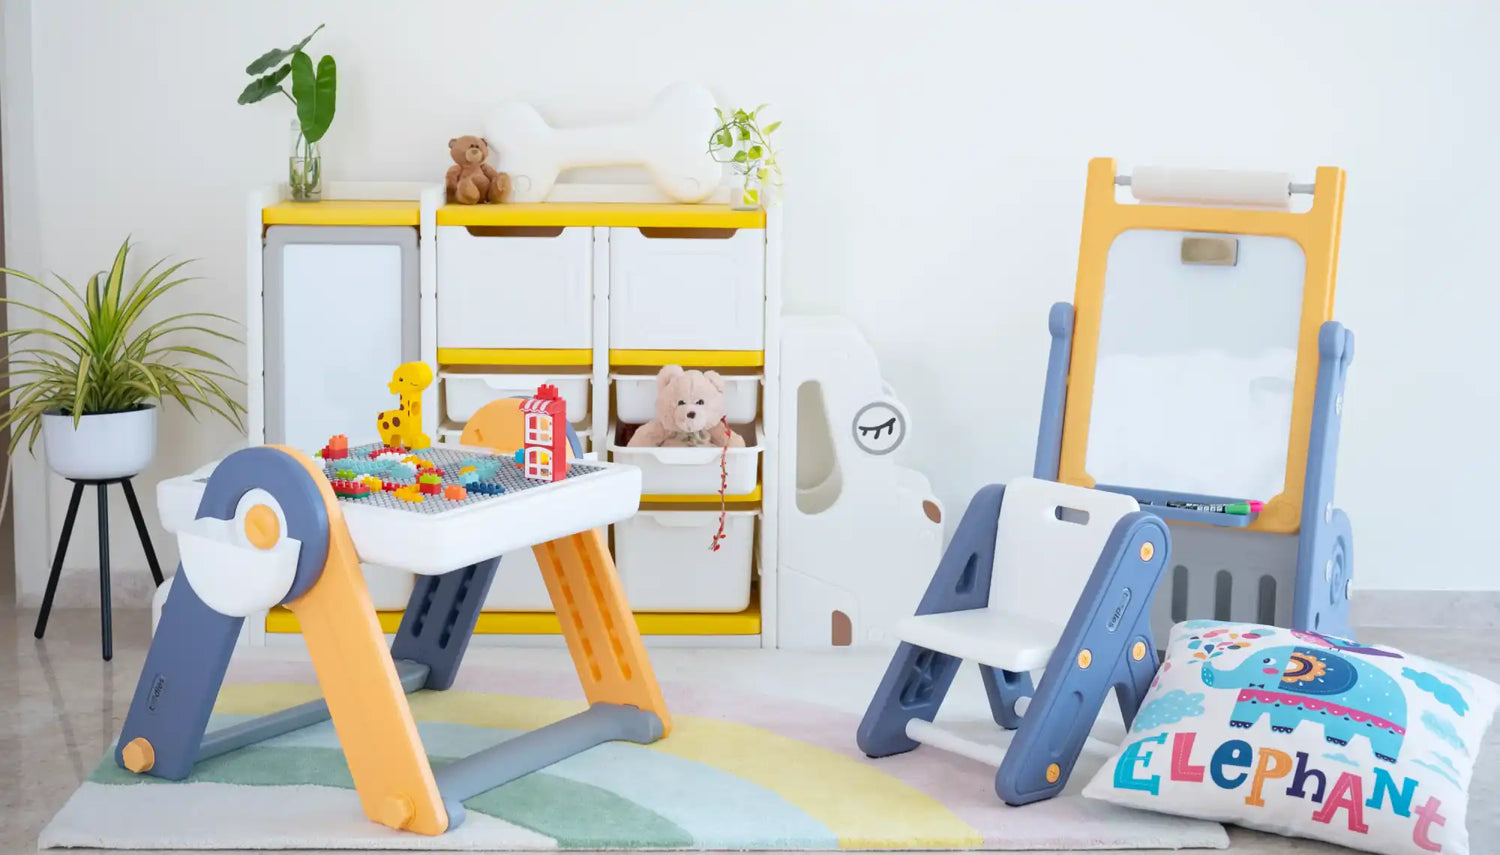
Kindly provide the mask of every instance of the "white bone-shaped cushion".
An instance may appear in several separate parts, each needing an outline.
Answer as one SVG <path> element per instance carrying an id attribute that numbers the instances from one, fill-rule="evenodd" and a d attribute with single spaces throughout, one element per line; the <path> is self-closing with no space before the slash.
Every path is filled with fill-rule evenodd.
<path id="1" fill-rule="evenodd" d="M 636 120 L 588 127 L 552 128 L 531 104 L 511 101 L 495 108 L 486 124 L 486 138 L 496 158 L 496 168 L 511 177 L 513 202 L 545 202 L 562 170 L 581 167 L 643 166 L 660 190 L 672 200 L 687 203 L 703 202 L 721 182 L 723 169 L 708 153 L 709 138 L 717 126 L 714 97 L 705 87 L 681 82 L 661 91 L 646 114 Z"/>
<path id="2" fill-rule="evenodd" d="M 239 501 L 234 518 L 226 520 L 209 517 L 196 519 L 177 533 L 182 572 L 186 574 L 193 590 L 205 604 L 219 613 L 234 617 L 247 617 L 275 606 L 290 592 L 295 578 L 301 543 L 287 536 L 285 512 L 268 492 L 254 488 Z M 246 533 L 245 517 L 255 505 L 269 505 L 278 518 L 280 536 L 270 548 L 262 549 L 251 543 Z"/>

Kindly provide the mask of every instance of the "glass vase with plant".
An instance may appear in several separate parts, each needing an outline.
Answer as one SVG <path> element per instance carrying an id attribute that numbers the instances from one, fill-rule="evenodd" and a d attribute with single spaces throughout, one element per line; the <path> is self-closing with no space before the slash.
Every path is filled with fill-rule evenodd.
<path id="1" fill-rule="evenodd" d="M 11 457 L 24 440 L 30 452 L 42 434 L 48 465 L 58 474 L 73 479 L 100 480 L 134 476 L 148 465 L 155 453 L 157 405 L 164 399 L 176 400 L 192 416 L 204 408 L 243 430 L 244 407 L 225 387 L 240 382 L 225 359 L 182 337 L 203 336 L 238 343 L 239 338 L 214 327 L 231 319 L 208 312 L 186 312 L 148 319 L 147 314 L 160 315 L 159 300 L 195 277 L 176 277 L 187 261 L 161 268 L 165 260 L 154 263 L 131 284 L 125 278 L 130 245 L 128 239 L 119 249 L 109 270 L 94 274 L 82 290 L 59 277 L 60 289 L 21 271 L 0 268 L 0 273 L 29 281 L 62 304 L 56 312 L 39 302 L 0 298 L 39 317 L 43 325 L 4 331 L 12 347 L 3 359 L 12 408 L 0 415 L 0 428 L 9 428 Z"/>
<path id="2" fill-rule="evenodd" d="M 732 172 L 740 178 L 731 188 L 730 206 L 737 209 L 755 209 L 763 206 L 766 189 L 781 185 L 781 172 L 770 136 L 782 125 L 779 120 L 760 127 L 758 116 L 769 105 L 763 104 L 750 111 L 739 109 L 726 111 L 714 108 L 719 123 L 709 138 L 709 153 L 717 162 L 729 164 Z"/>
<path id="3" fill-rule="evenodd" d="M 279 91 L 295 105 L 296 117 L 292 125 L 293 145 L 289 163 L 289 182 L 291 198 L 296 201 L 318 201 L 321 197 L 322 164 L 319 143 L 330 127 L 335 111 L 337 80 L 336 62 L 331 55 L 324 55 L 315 65 L 303 49 L 324 25 L 320 25 L 311 34 L 290 48 L 269 50 L 246 67 L 246 73 L 256 77 L 239 96 L 238 104 L 254 104 Z M 291 76 L 291 93 L 287 92 L 282 83 Z"/>

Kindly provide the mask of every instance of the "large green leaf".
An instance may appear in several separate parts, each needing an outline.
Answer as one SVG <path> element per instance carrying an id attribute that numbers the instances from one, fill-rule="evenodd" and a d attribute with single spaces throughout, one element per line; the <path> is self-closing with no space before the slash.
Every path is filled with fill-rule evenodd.
<path id="1" fill-rule="evenodd" d="M 275 66 L 287 58 L 301 51 L 324 26 L 320 24 L 313 32 L 292 47 L 285 49 L 273 49 L 260 56 L 246 68 L 246 73 L 252 75 L 258 75 Z"/>
<path id="2" fill-rule="evenodd" d="M 318 142 L 327 131 L 334 117 L 336 90 L 336 65 L 332 56 L 325 56 L 320 60 L 315 72 L 310 57 L 299 51 L 291 60 L 293 96 L 297 103 L 297 110 L 303 136 L 310 143 Z"/>
<path id="3" fill-rule="evenodd" d="M 291 65 L 283 65 L 274 72 L 257 78 L 247 85 L 237 99 L 238 104 L 243 105 L 256 103 L 281 90 L 281 83 L 291 72 Z"/>

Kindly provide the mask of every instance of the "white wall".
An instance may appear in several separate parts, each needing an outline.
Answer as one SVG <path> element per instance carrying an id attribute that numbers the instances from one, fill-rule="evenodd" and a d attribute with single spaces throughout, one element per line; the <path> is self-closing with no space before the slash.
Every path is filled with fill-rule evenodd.
<path id="1" fill-rule="evenodd" d="M 1046 309 L 1072 294 L 1086 159 L 1290 169 L 1307 181 L 1320 163 L 1349 170 L 1337 314 L 1359 337 L 1346 411 L 1338 496 L 1355 521 L 1362 588 L 1500 589 L 1487 526 L 1477 523 L 1500 463 L 1493 432 L 1500 396 L 1490 365 L 1499 297 L 1491 254 L 1500 186 L 1491 155 L 1500 133 L 1499 7 L 1469 2 L 1019 2 L 594 2 L 83 2 L 6 0 L 6 182 L 10 261 L 81 278 L 131 233 L 147 255 L 197 256 L 207 284 L 180 304 L 241 315 L 243 191 L 283 177 L 290 104 L 234 105 L 249 59 L 327 22 L 312 48 L 340 61 L 339 112 L 326 142 L 327 176 L 337 180 L 437 180 L 445 171 L 447 138 L 480 129 L 485 107 L 505 97 L 531 98 L 555 121 L 580 121 L 633 111 L 671 80 L 701 79 L 728 104 L 771 102 L 785 123 L 787 303 L 792 310 L 831 310 L 852 316 L 875 344 L 887 374 L 917 419 L 912 463 L 930 475 L 953 520 L 977 486 L 1029 471 L 1047 348 Z M 55 483 L 37 500 L 38 465 L 21 458 L 20 597 L 35 603 L 46 574 L 40 508 L 55 541 L 66 493 Z M 206 460 L 235 438 L 217 422 L 198 426 L 172 409 L 148 483 Z M 116 529 L 117 579 L 144 579 L 143 564 L 125 526 Z M 76 539 L 70 566 L 93 567 L 91 539 Z"/>

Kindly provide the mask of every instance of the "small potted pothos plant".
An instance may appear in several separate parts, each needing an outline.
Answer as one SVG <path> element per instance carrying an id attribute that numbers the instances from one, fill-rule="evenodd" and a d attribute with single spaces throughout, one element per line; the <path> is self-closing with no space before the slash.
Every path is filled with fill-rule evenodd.
<path id="1" fill-rule="evenodd" d="M 293 146 L 289 161 L 289 187 L 293 201 L 318 201 L 321 197 L 322 164 L 319 143 L 330 127 L 335 111 L 337 80 L 336 62 L 331 55 L 324 56 L 316 63 L 302 50 L 325 25 L 320 25 L 311 34 L 289 48 L 270 50 L 253 61 L 245 70 L 254 78 L 238 96 L 238 103 L 243 105 L 256 103 L 279 92 L 292 102 L 297 112 L 292 125 Z M 287 92 L 282 83 L 291 76 L 291 93 Z"/>
<path id="2" fill-rule="evenodd" d="M 231 319 L 209 312 L 185 312 L 159 317 L 159 300 L 193 278 L 175 276 L 188 262 L 163 267 L 165 260 L 156 262 L 131 283 L 125 278 L 130 246 L 128 239 L 119 249 L 108 272 L 95 273 L 81 290 L 58 276 L 59 288 L 21 271 L 0 268 L 0 273 L 33 283 L 62 304 L 58 310 L 12 298 L 0 300 L 38 315 L 43 325 L 5 331 L 11 347 L 4 360 L 11 409 L 0 415 L 0 428 L 11 429 L 9 452 L 12 456 L 23 441 L 31 452 L 39 435 L 43 437 L 47 463 L 58 475 L 75 480 L 105 480 L 133 476 L 150 464 L 156 449 L 158 404 L 166 399 L 176 400 L 190 415 L 206 409 L 243 430 L 244 408 L 225 386 L 241 383 L 223 358 L 189 341 L 197 335 L 238 343 L 237 337 L 214 327 Z"/>
<path id="3" fill-rule="evenodd" d="M 770 136 L 782 125 L 778 120 L 761 127 L 758 116 L 769 105 L 763 104 L 752 110 L 736 109 L 729 111 L 714 108 L 719 123 L 709 138 L 709 153 L 717 162 L 729 164 L 732 174 L 738 177 L 730 189 L 730 206 L 735 209 L 752 210 L 763 206 L 767 189 L 781 186 L 781 172 Z"/>

